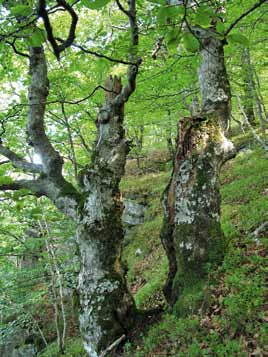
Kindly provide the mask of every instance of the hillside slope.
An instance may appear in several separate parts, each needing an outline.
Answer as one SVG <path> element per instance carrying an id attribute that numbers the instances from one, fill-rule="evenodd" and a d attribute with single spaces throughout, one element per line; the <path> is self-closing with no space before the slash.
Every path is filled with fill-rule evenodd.
<path id="1" fill-rule="evenodd" d="M 268 187 L 268 160 L 263 152 L 254 148 L 241 150 L 236 158 L 225 165 L 222 171 L 222 225 L 228 241 L 228 249 L 222 266 L 216 271 L 210 271 L 208 283 L 201 282 L 195 289 L 184 294 L 181 305 L 176 307 L 174 314 L 166 313 L 146 330 L 136 334 L 133 340 L 127 343 L 124 349 L 123 357 L 184 356 L 268 356 L 268 285 Z M 148 207 L 144 224 L 133 228 L 128 235 L 124 256 L 129 266 L 128 279 L 139 308 L 165 307 L 161 289 L 165 280 L 167 269 L 167 263 L 159 239 L 159 231 L 161 227 L 161 212 L 160 197 L 169 175 L 168 170 L 139 176 L 126 176 L 122 184 L 122 188 L 125 195 L 135 192 L 137 197 L 146 195 Z"/>
<path id="2" fill-rule="evenodd" d="M 268 163 L 267 156 L 259 149 L 253 146 L 243 150 L 223 167 L 221 180 L 222 208 L 222 225 L 228 241 L 228 249 L 222 266 L 216 271 L 210 271 L 207 283 L 202 282 L 193 290 L 185 293 L 175 311 L 169 311 L 161 291 L 168 271 L 167 262 L 159 237 L 162 221 L 161 195 L 168 181 L 171 163 L 166 161 L 166 152 L 157 152 L 145 161 L 143 174 L 137 170 L 135 162 L 129 162 L 121 188 L 124 196 L 146 205 L 145 219 L 144 223 L 133 227 L 126 227 L 126 236 L 123 257 L 128 266 L 128 282 L 139 309 L 150 311 L 138 324 L 123 347 L 112 354 L 113 357 L 121 357 L 216 356 L 268 356 L 268 210 Z M 78 338 L 68 339 L 65 355 L 69 357 L 84 356 L 82 341 Z M 42 355 L 47 357 L 56 356 L 56 343 L 50 345 Z"/>

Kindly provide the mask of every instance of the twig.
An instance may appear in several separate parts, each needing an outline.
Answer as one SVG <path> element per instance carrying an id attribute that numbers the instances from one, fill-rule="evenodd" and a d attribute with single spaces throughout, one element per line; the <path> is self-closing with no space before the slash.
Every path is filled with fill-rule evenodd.
<path id="1" fill-rule="evenodd" d="M 106 55 L 101 54 L 95 51 L 94 51 L 87 49 L 80 45 L 73 43 L 72 46 L 78 48 L 84 52 L 85 53 L 93 55 L 99 58 L 103 58 L 109 61 L 114 63 L 118 63 L 126 65 L 136 65 L 136 64 L 129 61 L 122 60 L 113 58 Z"/>
<path id="2" fill-rule="evenodd" d="M 126 339 L 126 335 L 122 335 L 121 337 L 116 340 L 101 353 L 100 357 L 104 357 L 115 348 L 124 340 Z"/>
<path id="3" fill-rule="evenodd" d="M 257 142 L 261 145 L 265 152 L 268 152 L 268 146 L 266 144 L 260 137 L 257 133 L 256 131 L 251 125 L 246 114 L 242 105 L 241 104 L 240 97 L 237 95 L 236 95 L 239 108 L 244 118 L 244 120 L 246 124 L 250 129 L 253 135 Z"/>
<path id="4" fill-rule="evenodd" d="M 75 38 L 75 32 L 78 20 L 78 17 L 72 6 L 68 4 L 65 0 L 57 0 L 57 4 L 69 13 L 72 19 L 67 39 L 61 41 L 61 45 L 58 44 L 56 38 L 54 37 L 53 30 L 46 7 L 46 0 L 39 0 L 38 14 L 43 20 L 44 24 L 47 34 L 47 38 L 51 45 L 54 53 L 57 59 L 61 58 L 59 54 L 67 48 L 71 46 Z"/>
<path id="5" fill-rule="evenodd" d="M 249 9 L 238 17 L 229 27 L 225 32 L 224 35 L 227 36 L 230 32 L 241 20 L 252 12 L 266 2 L 268 1 L 266 0 L 260 0 L 259 2 L 254 5 Z"/>

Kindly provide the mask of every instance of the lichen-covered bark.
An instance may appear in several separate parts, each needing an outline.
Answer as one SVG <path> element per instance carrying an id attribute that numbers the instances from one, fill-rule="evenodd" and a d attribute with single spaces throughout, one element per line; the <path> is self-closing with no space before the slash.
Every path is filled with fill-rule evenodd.
<path id="1" fill-rule="evenodd" d="M 184 288 L 192 285 L 205 276 L 208 265 L 220 262 L 223 256 L 225 244 L 220 225 L 220 209 L 219 178 L 220 166 L 233 147 L 223 134 L 215 116 L 210 114 L 208 117 L 197 117 L 183 118 L 179 124 L 179 132 L 177 140 L 177 151 L 175 157 L 173 173 L 163 198 L 165 213 L 164 223 L 161 234 L 161 238 L 169 259 L 169 274 L 167 283 L 164 290 L 166 297 L 170 304 L 174 304 Z"/>
<path id="2" fill-rule="evenodd" d="M 224 61 L 223 43 L 215 37 L 211 30 L 195 29 L 195 33 L 201 43 L 201 53 L 202 59 L 199 70 L 199 79 L 202 98 L 202 109 L 199 115 L 182 119 L 179 123 L 176 152 L 172 176 L 163 196 L 164 214 L 164 222 L 161 234 L 161 239 L 169 260 L 169 273 L 164 292 L 169 304 L 174 305 L 185 288 L 192 286 L 205 277 L 209 266 L 220 262 L 224 254 L 225 242 L 220 223 L 220 209 L 219 176 L 221 166 L 224 161 L 234 154 L 234 148 L 225 135 L 230 113 L 230 91 Z"/>
<path id="3" fill-rule="evenodd" d="M 41 164 L 37 165 L 29 162 L 9 149 L 0 144 L 0 153 L 7 157 L 12 163 L 14 167 L 36 174 L 33 179 L 23 179 L 0 185 L 0 190 L 17 190 L 24 188 L 31 190 L 38 197 L 44 195 L 51 199 L 56 206 L 77 224 L 77 236 L 81 257 L 81 270 L 79 280 L 79 289 L 81 305 L 81 329 L 85 343 L 85 348 L 89 357 L 98 357 L 116 339 L 120 338 L 132 321 L 135 309 L 134 301 L 128 291 L 125 276 L 125 272 L 121 260 L 121 255 L 123 232 L 121 220 L 122 212 L 122 203 L 119 188 L 120 180 L 123 174 L 128 150 L 128 145 L 124 137 L 123 121 L 124 115 L 124 106 L 135 89 L 136 85 L 136 78 L 141 60 L 137 57 L 138 35 L 138 26 L 136 16 L 136 0 L 128 0 L 128 11 L 118 4 L 122 11 L 128 16 L 131 35 L 131 42 L 129 52 L 129 62 L 125 85 L 123 86 L 118 78 L 109 77 L 105 85 L 105 104 L 99 112 L 97 120 L 98 134 L 91 166 L 86 168 L 80 175 L 80 186 L 79 190 L 66 180 L 62 172 L 64 161 L 60 153 L 56 151 L 46 133 L 45 126 L 45 116 L 46 104 L 49 91 L 46 57 L 42 46 L 30 48 L 29 53 L 30 64 L 29 68 L 30 80 L 28 95 L 28 112 L 26 130 L 27 141 L 40 156 Z M 7 1 L 6 7 L 11 6 L 11 2 Z"/>
<path id="4" fill-rule="evenodd" d="M 86 352 L 92 357 L 99 356 L 101 351 L 116 339 L 126 332 L 127 327 L 131 324 L 135 309 L 133 300 L 128 291 L 125 278 L 125 272 L 121 262 L 121 256 L 123 233 L 121 218 L 122 214 L 122 202 L 119 187 L 120 180 L 123 174 L 128 150 L 128 145 L 124 137 L 123 122 L 123 105 L 112 105 L 115 95 L 121 92 L 121 83 L 119 79 L 110 77 L 104 86 L 111 91 L 106 93 L 106 103 L 100 111 L 97 121 L 98 133 L 92 166 L 85 170 L 81 178 L 81 182 L 85 199 L 80 211 L 79 223 L 77 233 L 81 256 L 82 265 L 79 280 L 80 301 L 81 305 L 80 326 L 83 334 Z"/>

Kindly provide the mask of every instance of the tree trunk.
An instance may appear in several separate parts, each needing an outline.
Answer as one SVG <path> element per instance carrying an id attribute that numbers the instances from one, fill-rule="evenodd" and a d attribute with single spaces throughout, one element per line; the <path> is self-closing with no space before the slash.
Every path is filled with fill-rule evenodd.
<path id="1" fill-rule="evenodd" d="M 92 357 L 99 356 L 100 352 L 117 338 L 125 333 L 126 329 L 131 323 L 135 311 L 134 302 L 127 288 L 124 269 L 121 262 L 121 257 L 123 234 L 121 218 L 122 212 L 122 202 L 119 187 L 120 180 L 123 174 L 128 150 L 128 144 L 124 138 L 123 121 L 123 104 L 118 106 L 111 104 L 117 93 L 121 93 L 121 83 L 119 79 L 110 77 L 105 84 L 105 88 L 112 92 L 106 92 L 106 103 L 100 112 L 97 120 L 98 134 L 92 165 L 82 176 L 82 186 L 86 197 L 83 207 L 81 208 L 77 235 L 80 249 L 82 265 L 79 280 L 79 288 L 81 308 L 80 325 L 84 338 L 87 354 Z"/>
<path id="2" fill-rule="evenodd" d="M 195 29 L 196 33 L 202 45 L 201 55 L 202 59 L 199 71 L 199 79 L 202 97 L 202 109 L 200 114 L 189 118 L 183 118 L 179 123 L 176 152 L 172 176 L 163 196 L 164 214 L 164 222 L 161 234 L 161 239 L 169 260 L 169 273 L 164 292 L 169 304 L 174 305 L 178 300 L 185 288 L 190 288 L 206 276 L 208 268 L 212 265 L 221 262 L 226 245 L 220 224 L 220 209 L 219 176 L 221 165 L 230 155 L 234 155 L 234 147 L 223 134 L 227 128 L 230 114 L 230 93 L 228 80 L 225 67 L 224 58 L 223 43 L 215 37 L 213 32 L 200 29 Z"/>
<path id="3" fill-rule="evenodd" d="M 124 137 L 123 121 L 124 115 L 124 105 L 136 89 L 136 79 L 141 61 L 137 54 L 139 34 L 136 12 L 136 0 L 128 0 L 128 11 L 118 2 L 119 9 L 128 17 L 131 37 L 129 52 L 129 60 L 125 84 L 122 88 L 120 79 L 109 77 L 104 87 L 106 94 L 105 103 L 100 111 L 97 119 L 98 135 L 90 167 L 85 168 L 81 174 L 76 173 L 81 187 L 80 191 L 66 180 L 63 174 L 63 157 L 55 149 L 46 133 L 45 126 L 45 113 L 49 87 L 46 59 L 43 46 L 31 47 L 29 51 L 30 67 L 30 81 L 28 95 L 28 112 L 26 126 L 26 135 L 28 144 L 33 147 L 33 151 L 40 156 L 41 164 L 35 164 L 22 157 L 0 143 L 0 153 L 11 161 L 14 167 L 35 175 L 32 179 L 26 178 L 15 180 L 9 183 L 0 184 L 0 191 L 27 189 L 38 197 L 46 196 L 68 217 L 74 220 L 77 225 L 77 236 L 81 257 L 81 270 L 79 280 L 79 290 L 82 310 L 80 320 L 86 351 L 90 357 L 97 357 L 103 355 L 102 351 L 107 351 L 107 346 L 113 345 L 114 340 L 121 341 L 122 335 L 131 322 L 135 312 L 134 301 L 128 291 L 121 259 L 123 232 L 121 220 L 122 210 L 122 203 L 119 188 L 119 184 L 123 174 L 128 150 L 128 145 Z M 57 39 L 53 38 L 52 28 L 49 41 L 52 46 L 57 57 L 63 49 L 70 46 L 74 38 L 72 34 L 75 29 L 77 17 L 73 10 L 67 10 L 73 18 L 69 35 L 66 41 L 57 46 Z M 44 2 L 38 1 L 37 13 L 46 22 L 49 15 Z M 12 6 L 13 1 L 7 1 L 6 7 Z"/>
<path id="4" fill-rule="evenodd" d="M 255 86 L 253 75 L 253 70 L 250 57 L 250 53 L 248 48 L 243 49 L 242 58 L 242 69 L 243 87 L 244 91 L 243 102 L 243 106 L 248 119 L 251 125 L 256 125 L 254 111 L 254 99 L 256 95 L 256 91 Z"/>

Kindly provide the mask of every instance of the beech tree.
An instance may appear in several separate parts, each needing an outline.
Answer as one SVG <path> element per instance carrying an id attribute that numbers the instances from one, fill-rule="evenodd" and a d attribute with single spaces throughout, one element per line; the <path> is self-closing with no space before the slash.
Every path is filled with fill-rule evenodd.
<path id="1" fill-rule="evenodd" d="M 220 223 L 220 211 L 219 176 L 222 163 L 235 156 L 235 148 L 226 136 L 230 118 L 231 104 L 230 86 L 227 74 L 224 56 L 224 47 L 228 42 L 233 40 L 245 44 L 246 38 L 242 35 L 232 35 L 231 31 L 237 24 L 241 20 L 265 2 L 265 0 L 257 2 L 225 28 L 224 24 L 225 16 L 224 4 L 218 2 L 206 3 L 206 7 L 190 1 L 177 2 L 177 7 L 181 7 L 184 15 L 182 20 L 189 43 L 190 50 L 200 50 L 201 61 L 198 74 L 202 101 L 201 112 L 194 116 L 182 118 L 179 122 L 177 145 L 171 178 L 163 196 L 164 214 L 164 221 L 161 234 L 161 238 L 169 260 L 169 271 L 168 278 L 164 291 L 166 297 L 171 306 L 176 303 L 185 288 L 191 288 L 205 278 L 208 268 L 221 262 L 225 250 L 226 244 Z"/>
<path id="2" fill-rule="evenodd" d="M 81 269 L 79 279 L 79 289 L 81 309 L 80 325 L 84 340 L 85 349 L 90 357 L 99 356 L 106 347 L 125 332 L 134 317 L 135 305 L 126 285 L 125 271 L 121 263 L 121 255 L 123 232 L 121 220 L 122 204 L 119 188 L 120 180 L 123 174 L 129 145 L 125 138 L 123 125 L 124 115 L 124 106 L 135 89 L 137 72 L 141 61 L 137 58 L 138 30 L 136 15 L 136 0 L 130 0 L 127 10 L 117 1 L 118 6 L 128 18 L 131 36 L 129 53 L 128 67 L 126 82 L 124 86 L 117 76 L 109 76 L 102 87 L 105 92 L 105 102 L 99 110 L 96 121 L 97 129 L 97 136 L 90 163 L 80 172 L 77 187 L 67 181 L 63 171 L 64 160 L 52 144 L 45 130 L 46 104 L 48 100 L 49 90 L 48 69 L 46 56 L 43 44 L 46 35 L 56 57 L 60 59 L 61 53 L 73 44 L 78 18 L 73 6 L 64 1 L 49 2 L 39 1 L 36 9 L 23 2 L 17 4 L 10 2 L 5 4 L 8 12 L 15 16 L 18 23 L 15 34 L 28 28 L 31 32 L 29 51 L 22 54 L 29 59 L 30 82 L 28 92 L 28 110 L 26 126 L 27 143 L 40 158 L 41 164 L 30 162 L 27 157 L 22 157 L 1 142 L 0 153 L 10 161 L 14 167 L 28 173 L 26 178 L 2 182 L 0 189 L 7 191 L 26 189 L 38 197 L 47 196 L 59 210 L 76 223 L 77 229 L 77 238 L 81 259 Z M 67 38 L 63 40 L 55 37 L 49 14 L 59 9 L 66 11 L 72 18 Z M 103 7 L 108 1 L 96 1 L 92 3 L 85 3 L 89 8 L 96 9 Z M 44 21 L 45 31 L 36 26 L 36 21 L 40 18 Z M 21 54 L 15 45 L 16 37 L 11 44 L 16 53 Z M 4 36 L 12 38 L 13 33 Z"/>

